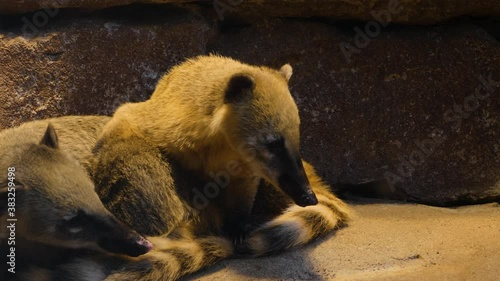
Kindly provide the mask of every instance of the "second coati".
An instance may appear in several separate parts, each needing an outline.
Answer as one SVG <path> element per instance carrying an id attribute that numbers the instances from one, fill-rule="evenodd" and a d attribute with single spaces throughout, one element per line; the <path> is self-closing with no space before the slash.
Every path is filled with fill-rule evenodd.
<path id="1" fill-rule="evenodd" d="M 15 275 L 2 270 L 6 280 L 16 279 L 33 281 L 44 280 L 136 280 L 148 280 L 152 275 L 159 280 L 174 280 L 187 273 L 195 271 L 216 261 L 233 255 L 233 248 L 229 240 L 215 236 L 195 237 L 192 230 L 187 230 L 173 215 L 168 217 L 178 222 L 175 231 L 168 236 L 148 237 L 155 247 L 148 253 L 135 259 L 114 253 L 136 256 L 146 253 L 152 246 L 149 242 L 119 222 L 102 204 L 94 189 L 93 185 L 78 160 L 89 166 L 92 161 L 89 156 L 97 134 L 110 118 L 105 116 L 69 116 L 26 123 L 16 128 L 7 129 L 0 132 L 0 168 L 5 171 L 5 179 L 0 179 L 0 214 L 2 227 L 0 239 L 3 253 L 9 249 L 7 228 L 3 224 L 7 222 L 9 193 L 15 192 L 17 207 L 15 217 L 18 221 L 16 228 L 16 257 L 17 269 Z M 160 186 L 156 185 L 143 197 L 137 193 L 130 194 L 130 200 L 149 200 L 156 205 L 161 204 L 153 198 L 163 198 Z M 160 174 L 168 171 L 151 165 L 158 172 L 151 175 L 151 181 L 173 183 L 171 174 Z M 95 249 L 99 247 L 106 251 L 72 251 L 73 248 Z M 8 170 L 14 170 L 13 183 L 9 189 Z M 138 210 L 144 217 L 148 217 L 148 208 Z M 175 198 L 160 202 L 166 207 Z M 60 134 L 58 138 L 55 127 Z M 148 151 L 143 151 L 143 157 Z M 175 189 L 172 185 L 167 188 Z"/>
<path id="2" fill-rule="evenodd" d="M 0 131 L 0 170 L 4 174 L 0 179 L 0 238 L 2 253 L 12 253 L 6 263 L 2 261 L 2 268 L 10 262 L 12 271 L 2 270 L 2 274 L 7 275 L 5 280 L 9 280 L 29 265 L 50 265 L 69 255 L 71 249 L 89 249 L 132 256 L 138 256 L 150 251 L 153 245 L 147 240 L 123 224 L 104 207 L 96 193 L 93 185 L 86 172 L 77 161 L 60 149 L 56 132 L 50 123 L 44 132 L 35 139 L 17 128 Z"/>

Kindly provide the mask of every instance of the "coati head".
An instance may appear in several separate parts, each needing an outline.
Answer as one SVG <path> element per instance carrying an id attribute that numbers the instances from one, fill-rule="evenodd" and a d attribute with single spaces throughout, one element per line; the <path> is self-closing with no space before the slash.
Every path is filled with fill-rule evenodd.
<path id="1" fill-rule="evenodd" d="M 281 189 L 292 198 L 297 205 L 302 206 L 315 205 L 318 201 L 311 188 L 304 170 L 299 149 L 299 129 L 300 121 L 297 107 L 289 91 L 288 82 L 292 74 L 292 67 L 286 63 L 279 71 L 263 67 L 236 74 L 229 78 L 224 95 L 224 102 L 227 109 L 227 114 L 224 122 L 226 138 L 231 146 L 239 151 L 256 175 L 260 176 Z"/>
<path id="2" fill-rule="evenodd" d="M 116 219 L 103 205 L 94 190 L 94 186 L 80 165 L 58 148 L 57 134 L 50 123 L 40 143 L 23 143 L 16 146 L 13 157 L 9 159 L 9 163 L 4 162 L 0 165 L 5 172 L 9 169 L 14 172 L 6 179 L 0 179 L 0 198 L 2 206 L 0 213 L 9 216 L 12 212 L 17 220 L 15 224 L 16 234 L 33 241 L 62 247 L 75 248 L 89 248 L 102 249 L 109 252 L 137 256 L 144 254 L 153 248 L 151 243 Z M 15 169 L 7 168 L 6 165 Z"/>

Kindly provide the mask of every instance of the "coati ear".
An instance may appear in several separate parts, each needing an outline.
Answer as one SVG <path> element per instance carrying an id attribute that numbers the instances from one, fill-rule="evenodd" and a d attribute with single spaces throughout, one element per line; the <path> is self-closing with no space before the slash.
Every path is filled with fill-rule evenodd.
<path id="1" fill-rule="evenodd" d="M 225 92 L 224 103 L 236 103 L 244 101 L 249 99 L 252 95 L 253 91 L 255 87 L 255 83 L 254 79 L 250 76 L 246 74 L 234 74 L 230 79 L 227 88 Z"/>
<path id="2" fill-rule="evenodd" d="M 49 147 L 52 148 L 57 148 L 59 147 L 58 142 L 58 138 L 55 130 L 52 124 L 50 123 L 49 123 L 45 133 L 40 143 L 40 145 L 44 145 Z"/>
<path id="3" fill-rule="evenodd" d="M 293 69 L 292 68 L 289 64 L 286 64 L 282 66 L 279 71 L 281 75 L 285 78 L 287 82 L 289 81 L 293 73 Z"/>

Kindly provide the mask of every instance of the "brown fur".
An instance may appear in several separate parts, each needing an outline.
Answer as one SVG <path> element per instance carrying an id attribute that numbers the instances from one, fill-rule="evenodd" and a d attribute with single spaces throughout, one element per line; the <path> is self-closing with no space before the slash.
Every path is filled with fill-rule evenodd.
<path id="1" fill-rule="evenodd" d="M 233 247 L 230 241 L 221 237 L 198 237 L 195 239 L 184 238 L 180 239 L 175 239 L 161 238 L 151 239 L 155 245 L 155 250 L 129 263 L 123 268 L 107 277 L 105 281 L 163 281 L 176 280 L 189 273 L 195 272 L 203 268 L 213 264 L 220 260 L 230 258 L 233 254 Z"/>
<path id="2" fill-rule="evenodd" d="M 44 277 L 48 274 L 51 279 L 57 276 L 57 280 L 74 281 L 102 280 L 111 281 L 173 281 L 189 273 L 194 272 L 213 264 L 220 260 L 230 258 L 233 254 L 233 246 L 229 240 L 217 236 L 193 237 L 191 231 L 180 228 L 167 237 L 148 237 L 155 244 L 154 249 L 145 255 L 136 258 L 108 255 L 95 255 L 76 258 L 67 263 L 61 264 L 54 270 L 48 272 L 44 270 L 34 270 L 30 276 L 34 281 L 39 276 Z"/>
<path id="3" fill-rule="evenodd" d="M 193 219 L 195 212 L 186 201 L 186 197 L 178 192 L 178 187 L 185 186 L 195 186 L 200 184 L 193 175 L 187 171 L 179 169 L 175 162 L 163 156 L 161 152 L 153 146 L 149 145 L 145 139 L 135 136 L 130 136 L 127 141 L 115 140 L 104 144 L 99 150 L 92 169 L 93 179 L 97 187 L 97 192 L 105 206 L 122 221 L 140 233 L 148 236 L 168 234 L 184 221 Z"/>

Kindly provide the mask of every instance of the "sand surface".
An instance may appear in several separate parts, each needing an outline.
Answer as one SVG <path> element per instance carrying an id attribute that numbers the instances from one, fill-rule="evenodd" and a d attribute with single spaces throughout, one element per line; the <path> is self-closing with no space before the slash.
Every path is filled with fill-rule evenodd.
<path id="1" fill-rule="evenodd" d="M 192 281 L 227 280 L 395 280 L 399 281 L 410 280 L 451 280 L 455 281 L 464 280 L 500 280 L 500 208 L 498 203 L 454 208 L 440 208 L 414 204 L 395 204 L 384 202 L 371 202 L 361 203 L 357 202 L 353 207 L 357 215 L 349 227 L 339 230 L 335 234 L 302 249 L 271 257 L 243 260 L 228 260 L 186 279 Z"/>

